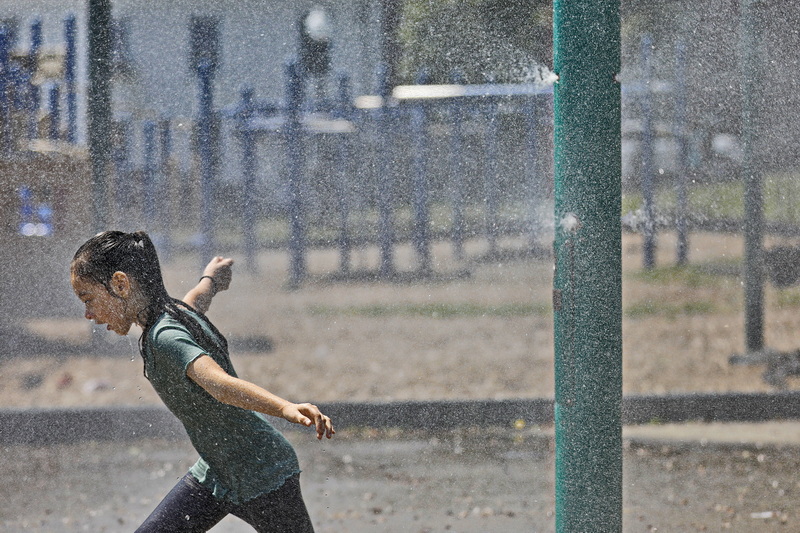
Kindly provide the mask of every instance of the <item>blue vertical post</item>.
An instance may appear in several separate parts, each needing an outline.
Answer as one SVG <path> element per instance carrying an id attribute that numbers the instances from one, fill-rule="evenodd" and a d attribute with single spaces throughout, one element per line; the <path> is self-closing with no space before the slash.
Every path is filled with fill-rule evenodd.
<path id="1" fill-rule="evenodd" d="M 31 24 L 30 29 L 30 39 L 29 58 L 32 63 L 32 66 L 35 70 L 36 64 L 36 60 L 38 59 L 38 55 L 41 49 L 43 37 L 42 28 L 42 19 L 37 17 Z"/>
<path id="2" fill-rule="evenodd" d="M 40 105 L 40 93 L 39 86 L 32 82 L 38 68 L 38 59 L 42 44 L 42 20 L 38 18 L 32 22 L 30 29 L 30 37 L 29 60 L 31 75 L 30 82 L 28 88 L 29 93 L 28 96 L 28 138 L 32 140 L 38 138 L 38 113 Z"/>
<path id="3" fill-rule="evenodd" d="M 418 270 L 424 275 L 428 274 L 431 269 L 431 261 L 429 227 L 430 223 L 429 209 L 428 172 L 428 140 L 427 111 L 423 102 L 418 101 L 410 108 L 410 121 L 413 149 L 412 203 L 414 215 L 413 240 L 416 253 Z M 418 85 L 427 84 L 428 75 L 423 71 L 418 74 L 416 81 Z"/>
<path id="4" fill-rule="evenodd" d="M 297 287 L 306 276 L 306 264 L 305 253 L 306 249 L 305 218 L 303 199 L 303 193 L 305 165 L 304 143 L 301 118 L 302 108 L 304 97 L 304 81 L 301 71 L 296 63 L 292 62 L 286 65 L 287 91 L 287 97 L 285 131 L 287 166 L 288 172 L 290 235 L 289 239 L 290 261 L 290 286 Z"/>
<path id="5" fill-rule="evenodd" d="M 11 43 L 10 42 L 8 29 L 4 25 L 0 25 L 0 127 L 2 135 L 2 153 L 6 156 L 10 155 L 12 148 L 11 115 L 11 104 L 8 93 L 9 81 L 10 63 L 9 59 Z"/>
<path id="6" fill-rule="evenodd" d="M 169 260 L 172 250 L 171 232 L 172 228 L 172 194 L 170 194 L 171 162 L 173 147 L 171 124 L 169 118 L 162 118 L 159 122 L 158 126 L 159 148 L 159 185 L 158 220 L 161 228 L 162 238 L 162 249 L 165 260 Z"/>
<path id="7" fill-rule="evenodd" d="M 156 232 L 160 230 L 156 225 L 156 204 L 157 200 L 156 187 L 156 125 L 154 121 L 148 120 L 143 123 L 142 129 L 143 139 L 143 214 L 147 230 L 151 232 Z"/>
<path id="8" fill-rule="evenodd" d="M 54 141 L 59 140 L 60 136 L 60 127 L 61 117 L 60 104 L 61 94 L 59 84 L 53 83 L 49 90 L 49 105 L 50 109 L 49 132 L 49 140 Z"/>
<path id="9" fill-rule="evenodd" d="M 498 177 L 498 142 L 499 130 L 497 102 L 490 98 L 485 105 L 485 128 L 484 132 L 485 146 L 484 181 L 486 235 L 488 243 L 488 254 L 493 257 L 498 251 L 497 245 L 498 237 Z"/>
<path id="10" fill-rule="evenodd" d="M 451 235 L 453 246 L 453 253 L 458 262 L 465 258 L 464 248 L 465 229 L 464 210 L 464 161 L 463 138 L 464 104 L 463 100 L 459 98 L 453 98 L 449 108 L 451 129 L 450 134 L 450 149 L 449 166 L 452 179 L 452 226 Z M 451 76 L 451 84 L 460 85 L 464 83 L 463 75 L 455 71 Z"/>
<path id="11" fill-rule="evenodd" d="M 13 97 L 11 103 L 12 110 L 18 110 L 23 109 L 25 98 L 25 89 L 27 85 L 27 74 L 17 62 L 11 62 L 8 75 L 10 84 L 12 88 L 12 95 Z"/>
<path id="12" fill-rule="evenodd" d="M 350 187 L 352 158 L 351 133 L 345 132 L 338 134 L 335 158 L 335 174 L 336 174 L 340 224 L 338 241 L 340 254 L 340 271 L 345 274 L 350 271 L 351 255 L 351 242 L 349 221 L 350 215 Z M 342 74 L 338 78 L 338 94 L 335 114 L 337 118 L 344 120 L 351 121 L 352 117 L 350 86 L 350 81 L 347 75 Z"/>
<path id="13" fill-rule="evenodd" d="M 392 158 L 394 153 L 392 112 L 390 108 L 391 89 L 389 75 L 389 68 L 385 65 L 381 65 L 378 72 L 379 94 L 382 102 L 376 117 L 378 149 L 377 157 L 378 161 L 378 205 L 380 262 L 379 273 L 380 277 L 384 279 L 392 277 L 395 273 L 393 248 L 394 244 L 394 225 L 393 214 L 394 192 L 394 182 Z"/>
<path id="14" fill-rule="evenodd" d="M 200 185 L 201 190 L 200 211 L 201 253 L 202 261 L 207 261 L 214 253 L 214 217 L 215 211 L 213 203 L 214 177 L 214 159 L 212 134 L 213 128 L 213 94 L 212 90 L 213 72 L 212 64 L 208 60 L 201 62 L 198 66 L 199 94 L 199 112 L 198 123 L 199 133 L 198 144 L 200 164 Z"/>
<path id="15" fill-rule="evenodd" d="M 643 232 L 643 265 L 645 269 L 651 269 L 655 267 L 656 231 L 654 201 L 654 135 L 652 93 L 651 89 L 652 77 L 652 38 L 646 34 L 642 39 L 641 45 L 642 69 L 642 91 L 640 96 L 642 119 L 642 137 L 641 144 L 642 166 L 642 188 L 644 225 Z"/>
<path id="16" fill-rule="evenodd" d="M 68 143 L 76 143 L 77 121 L 76 84 L 76 63 L 77 59 L 76 42 L 76 19 L 74 15 L 68 15 L 65 20 L 65 41 L 66 45 L 64 69 L 64 79 L 66 95 L 66 110 L 67 118 L 66 139 Z"/>
<path id="17" fill-rule="evenodd" d="M 127 206 L 129 196 L 129 192 L 126 188 L 131 185 L 131 176 L 132 172 L 131 157 L 131 133 L 132 127 L 130 119 L 126 118 L 122 118 L 117 122 L 115 140 L 111 153 L 116 181 L 113 194 L 114 210 L 116 217 L 114 221 L 117 225 L 122 226 L 124 219 L 124 212 Z"/>
<path id="18" fill-rule="evenodd" d="M 256 251 L 256 220 L 255 189 L 257 169 L 256 150 L 256 138 L 251 123 L 254 113 L 254 91 L 250 86 L 242 89 L 240 93 L 241 99 L 237 116 L 237 128 L 242 157 L 242 207 L 243 244 L 245 259 L 248 268 L 253 272 L 257 271 Z"/>
<path id="19" fill-rule="evenodd" d="M 673 135 L 677 143 L 678 153 L 677 164 L 676 201 L 677 265 L 684 266 L 688 260 L 689 241 L 688 222 L 688 201 L 689 165 L 688 142 L 686 127 L 686 93 L 687 89 L 686 76 L 686 42 L 680 38 L 675 44 L 675 81 L 674 88 L 675 110 L 673 130 Z"/>

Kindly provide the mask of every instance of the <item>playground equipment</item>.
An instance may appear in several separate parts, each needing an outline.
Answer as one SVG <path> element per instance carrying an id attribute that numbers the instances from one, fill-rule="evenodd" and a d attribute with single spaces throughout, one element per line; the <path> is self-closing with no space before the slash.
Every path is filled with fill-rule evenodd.
<path id="1" fill-rule="evenodd" d="M 65 20 L 65 46 L 63 50 L 42 50 L 41 21 L 34 21 L 30 30 L 30 45 L 27 53 L 12 53 L 12 45 L 5 27 L 0 27 L 0 92 L 0 172 L 4 191 L 0 199 L 0 246 L 9 258 L 0 265 L 0 323 L 6 349 L 22 334 L 20 322 L 33 317 L 54 316 L 77 309 L 69 284 L 68 265 L 76 244 L 90 226 L 90 195 L 88 159 L 84 150 L 74 144 L 77 126 L 75 96 L 75 18 L 69 15 Z M 61 120 L 61 97 L 66 101 L 66 123 Z M 43 93 L 49 94 L 47 99 L 40 98 Z"/>
<path id="2" fill-rule="evenodd" d="M 501 193 L 503 185 L 500 166 L 501 122 L 506 117 L 519 117 L 526 163 L 518 179 L 526 201 L 525 223 L 534 243 L 541 228 L 535 222 L 535 207 L 547 194 L 547 180 L 540 175 L 537 135 L 543 124 L 539 120 L 547 113 L 552 88 L 545 84 L 426 85 L 398 86 L 390 91 L 383 75 L 376 95 L 350 98 L 346 77 L 340 77 L 336 103 L 309 102 L 304 98 L 305 82 L 295 64 L 287 64 L 286 104 L 282 107 L 255 100 L 253 89 L 243 90 L 240 104 L 225 114 L 235 119 L 235 134 L 241 145 L 245 208 L 242 225 L 249 233 L 254 227 L 253 200 L 247 198 L 259 172 L 256 154 L 259 140 L 273 135 L 285 146 L 283 156 L 287 193 L 287 213 L 290 223 L 289 249 L 291 258 L 290 283 L 299 283 L 306 274 L 305 257 L 309 240 L 308 204 L 310 187 L 307 154 L 326 140 L 333 145 L 324 155 L 331 165 L 323 180 L 333 183 L 339 211 L 338 237 L 341 271 L 348 273 L 353 238 L 348 218 L 352 216 L 352 184 L 360 179 L 352 170 L 357 166 L 373 176 L 374 191 L 361 190 L 367 202 L 377 210 L 377 240 L 381 258 L 377 275 L 388 279 L 396 273 L 393 248 L 397 243 L 397 211 L 409 206 L 411 221 L 407 237 L 413 244 L 417 260 L 417 272 L 423 275 L 432 271 L 430 247 L 432 240 L 430 205 L 433 195 L 452 206 L 450 237 L 456 257 L 463 257 L 463 241 L 468 232 L 464 211 L 467 182 L 466 162 L 472 154 L 464 146 L 464 122 L 478 131 L 483 149 L 480 167 L 484 214 L 484 234 L 489 244 L 489 254 L 498 254 L 498 237 L 508 230 L 500 219 L 501 202 L 510 199 Z M 447 179 L 436 188 L 432 167 L 444 166 Z M 246 256 L 252 259 L 256 239 L 252 233 L 245 234 Z M 370 152 L 376 154 L 369 165 L 352 158 L 368 158 Z M 399 195 L 407 194 L 405 202 Z"/>

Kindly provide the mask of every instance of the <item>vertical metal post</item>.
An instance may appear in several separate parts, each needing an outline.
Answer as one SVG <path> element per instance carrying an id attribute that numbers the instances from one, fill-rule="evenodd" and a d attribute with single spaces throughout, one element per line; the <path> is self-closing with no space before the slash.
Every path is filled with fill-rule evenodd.
<path id="1" fill-rule="evenodd" d="M 214 171 L 213 130 L 213 94 L 212 90 L 213 68 L 210 61 L 204 60 L 198 67 L 199 93 L 199 113 L 198 122 L 199 132 L 198 145 L 200 161 L 201 200 L 200 204 L 201 261 L 207 261 L 214 251 L 214 215 L 215 211 L 213 207 Z"/>
<path id="2" fill-rule="evenodd" d="M 351 133 L 340 133 L 338 137 L 335 165 L 340 221 L 339 241 L 340 257 L 340 271 L 347 274 L 350 270 L 352 242 L 351 242 L 349 221 L 351 208 L 351 171 L 353 160 Z M 348 75 L 339 75 L 338 80 L 338 96 L 336 108 L 336 116 L 342 120 L 352 121 L 352 111 L 350 81 Z"/>
<path id="3" fill-rule="evenodd" d="M 610 531 L 622 531 L 622 443 L 621 420 L 622 387 L 621 282 L 621 142 L 620 87 L 615 78 L 620 70 L 620 29 L 619 0 L 572 1 L 554 0 L 554 67 L 559 80 L 555 85 L 555 225 L 554 324 L 555 330 L 556 532 Z"/>
<path id="4" fill-rule="evenodd" d="M 172 134 L 170 120 L 166 118 L 162 118 L 159 122 L 158 129 L 160 157 L 159 172 L 159 187 L 160 191 L 157 212 L 157 217 L 162 237 L 162 255 L 165 260 L 169 260 L 172 252 L 171 229 L 172 231 L 171 201 L 172 195 L 169 188 L 171 173 L 171 167 L 170 162 L 172 155 Z"/>
<path id="5" fill-rule="evenodd" d="M 32 82 L 38 70 L 38 58 L 42 43 L 42 20 L 39 17 L 32 22 L 30 29 L 30 45 L 29 54 L 30 74 L 31 76 L 28 88 L 29 93 L 28 98 L 28 110 L 29 114 L 28 119 L 28 138 L 31 140 L 38 138 L 38 113 L 40 105 L 40 90 L 38 85 Z"/>
<path id="6" fill-rule="evenodd" d="M 451 238 L 453 242 L 453 252 L 456 260 L 461 261 L 465 258 L 464 247 L 465 228 L 464 211 L 464 165 L 463 136 L 464 104 L 461 98 L 453 98 L 450 108 L 450 117 L 451 131 L 449 167 L 452 178 L 452 190 L 453 214 Z M 463 74 L 456 72 L 451 75 L 451 83 L 459 85 L 464 83 Z"/>
<path id="7" fill-rule="evenodd" d="M 238 135 L 242 157 L 242 206 L 243 244 L 245 260 L 249 270 L 254 273 L 257 269 L 256 254 L 256 231 L 255 186 L 257 166 L 255 146 L 255 134 L 250 123 L 254 113 L 254 91 L 250 86 L 242 89 L 240 93 L 241 101 L 239 107 L 237 118 Z"/>
<path id="8" fill-rule="evenodd" d="M 673 133 L 678 147 L 678 158 L 676 192 L 676 208 L 677 258 L 676 263 L 680 266 L 686 265 L 688 260 L 689 241 L 688 222 L 688 189 L 689 175 L 688 135 L 686 124 L 686 94 L 687 90 L 686 75 L 686 42 L 680 38 L 675 44 L 675 60 L 676 64 L 674 89 L 675 109 Z"/>
<path id="9" fill-rule="evenodd" d="M 107 186 L 111 149 L 111 58 L 111 0 L 88 0 L 88 45 L 89 50 L 88 69 L 89 78 L 88 97 L 88 138 L 89 152 L 92 170 L 92 198 L 94 226 L 98 232 L 106 228 L 108 213 Z"/>
<path id="10" fill-rule="evenodd" d="M 30 32 L 30 42 L 29 57 L 32 63 L 32 69 L 36 68 L 36 63 L 42 44 L 42 22 L 41 18 L 37 18 L 31 23 Z"/>
<path id="11" fill-rule="evenodd" d="M 306 274 L 306 266 L 305 251 L 306 247 L 305 222 L 305 215 L 303 205 L 303 187 L 305 167 L 305 158 L 303 142 L 303 129 L 301 119 L 302 106 L 304 98 L 304 80 L 297 63 L 290 63 L 286 65 L 287 95 L 285 131 L 287 166 L 288 172 L 290 235 L 289 239 L 290 261 L 290 286 L 295 287 L 299 286 Z"/>
<path id="12" fill-rule="evenodd" d="M 67 117 L 66 140 L 70 143 L 75 143 L 77 135 L 77 113 L 76 90 L 76 64 L 77 60 L 76 41 L 76 18 L 73 14 L 66 16 L 65 23 L 65 39 L 66 47 L 64 65 L 64 79 L 66 94 L 66 111 Z"/>
<path id="13" fill-rule="evenodd" d="M 0 24 L 0 128 L 2 136 L 2 155 L 8 158 L 11 154 L 12 148 L 11 105 L 9 92 L 10 78 L 10 45 L 11 47 L 9 32 L 5 25 Z"/>
<path id="14" fill-rule="evenodd" d="M 414 214 L 413 235 L 413 240 L 417 258 L 417 267 L 419 272 L 424 275 L 430 272 L 431 268 L 430 239 L 429 234 L 428 177 L 427 173 L 428 141 L 427 113 L 424 102 L 416 102 L 410 110 L 410 121 L 413 149 L 412 205 Z M 418 85 L 427 84 L 427 75 L 423 72 L 419 72 L 416 81 Z"/>
<path id="15" fill-rule="evenodd" d="M 48 96 L 50 112 L 49 117 L 49 140 L 56 141 L 60 139 L 60 124 L 61 120 L 60 103 L 60 96 L 61 94 L 59 84 L 53 83 L 50 88 Z"/>
<path id="16" fill-rule="evenodd" d="M 379 270 L 380 277 L 385 279 L 391 277 L 395 274 L 393 249 L 394 243 L 394 223 L 393 218 L 394 186 L 392 157 L 395 152 L 393 144 L 393 125 L 390 103 L 391 89 L 389 71 L 387 65 L 382 65 L 378 71 L 379 91 L 382 103 L 377 112 L 377 129 L 376 136 L 378 140 L 378 176 L 377 174 L 379 233 L 378 238 L 381 258 Z"/>
<path id="17" fill-rule="evenodd" d="M 538 148 L 538 131 L 540 123 L 537 102 L 542 97 L 529 96 L 523 105 L 526 121 L 527 134 L 526 136 L 528 157 L 526 159 L 526 177 L 528 210 L 526 210 L 530 252 L 534 252 L 540 249 L 538 241 L 542 229 L 539 220 L 539 209 L 542 204 L 542 181 L 539 177 L 538 166 L 539 159 Z"/>
<path id="18" fill-rule="evenodd" d="M 126 188 L 130 186 L 132 170 L 131 166 L 131 134 L 132 126 L 130 118 L 122 118 L 115 125 L 115 141 L 113 145 L 112 157 L 115 174 L 115 186 L 113 196 L 113 200 L 114 210 L 116 214 L 114 221 L 115 225 L 122 228 L 126 217 L 125 213 L 128 207 L 128 199 L 130 192 Z"/>
<path id="19" fill-rule="evenodd" d="M 498 168 L 498 142 L 499 132 L 497 103 L 490 99 L 485 105 L 485 128 L 484 132 L 485 146 L 484 181 L 486 235 L 488 242 L 488 254 L 493 257 L 498 251 L 497 245 L 498 237 L 498 195 L 497 191 L 499 175 Z"/>
<path id="20" fill-rule="evenodd" d="M 143 145 L 144 149 L 143 174 L 143 214 L 146 228 L 150 233 L 161 230 L 156 225 L 156 203 L 157 199 L 156 188 L 156 123 L 150 120 L 143 122 Z"/>
<path id="21" fill-rule="evenodd" d="M 642 88 L 639 96 L 640 100 L 642 119 L 641 147 L 642 167 L 642 188 L 644 225 L 643 232 L 643 265 L 645 269 L 651 269 L 655 267 L 656 231 L 654 201 L 654 132 L 652 94 L 652 38 L 646 34 L 642 39 L 641 44 L 642 76 Z"/>
<path id="22" fill-rule="evenodd" d="M 744 196 L 744 263 L 745 323 L 746 349 L 750 352 L 760 351 L 764 345 L 764 324 L 763 307 L 764 303 L 763 234 L 763 195 L 757 148 L 758 134 L 757 130 L 758 122 L 757 96 L 759 91 L 759 40 L 757 34 L 755 9 L 758 0 L 741 0 L 740 45 L 742 92 L 742 129 Z"/>

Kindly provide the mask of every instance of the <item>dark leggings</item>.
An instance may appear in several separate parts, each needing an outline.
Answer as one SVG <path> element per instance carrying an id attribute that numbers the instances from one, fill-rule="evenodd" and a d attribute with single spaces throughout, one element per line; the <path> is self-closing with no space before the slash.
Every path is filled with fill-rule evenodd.
<path id="1" fill-rule="evenodd" d="M 252 526 L 260 533 L 288 532 L 295 533 L 313 533 L 313 527 L 301 494 L 298 474 L 291 477 L 278 489 L 240 505 L 236 505 L 220 501 L 214 497 L 210 490 L 204 487 L 190 474 L 186 474 L 167 495 L 135 533 L 196 533 L 208 531 L 229 513 L 240 518 Z"/>

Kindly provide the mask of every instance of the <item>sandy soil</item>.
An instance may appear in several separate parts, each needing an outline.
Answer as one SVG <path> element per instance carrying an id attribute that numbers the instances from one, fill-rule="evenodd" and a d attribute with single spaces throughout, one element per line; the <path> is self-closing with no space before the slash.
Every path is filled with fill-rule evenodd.
<path id="1" fill-rule="evenodd" d="M 387 431 L 343 432 L 332 442 L 319 443 L 306 433 L 288 433 L 301 459 L 303 493 L 318 533 L 339 533 L 526 532 L 555 532 L 553 443 L 551 430 L 538 428 L 426 433 Z M 733 441 L 729 436 L 744 428 L 736 426 L 690 424 L 675 428 L 651 427 L 642 432 L 627 432 L 623 457 L 623 532 L 783 532 L 800 530 L 800 513 L 796 510 L 799 424 L 794 424 L 788 441 L 779 439 L 766 443 Z M 124 532 L 133 531 L 196 458 L 188 443 L 136 441 L 124 443 L 94 442 L 46 447 L 15 446 L 3 448 L 4 467 L 0 472 L 0 529 L 10 532 Z M 216 533 L 242 533 L 253 530 L 234 517 L 228 517 L 212 530 Z M 786 424 L 757 424 L 760 433 L 780 435 Z"/>
<path id="2" fill-rule="evenodd" d="M 485 251 L 478 242 L 467 249 L 473 260 L 455 264 L 447 244 L 435 249 L 436 278 L 425 281 L 333 281 L 327 273 L 335 271 L 339 257 L 333 252 L 312 252 L 308 262 L 313 277 L 298 290 L 286 288 L 287 260 L 284 253 L 262 253 L 257 275 L 238 263 L 231 290 L 218 296 L 208 314 L 231 341 L 234 362 L 240 375 L 291 399 L 315 401 L 541 397 L 553 396 L 552 265 L 550 259 L 509 257 L 492 261 L 479 261 Z M 728 357 L 744 349 L 741 279 L 731 273 L 730 260 L 742 256 L 741 238 L 722 235 L 694 235 L 690 260 L 703 268 L 690 274 L 642 275 L 639 236 L 624 236 L 624 390 L 626 394 L 708 391 L 772 391 L 762 378 L 763 366 L 730 366 Z M 140 405 L 160 402 L 143 376 L 136 335 L 120 338 L 104 330 L 93 332 L 76 302 L 75 315 L 26 322 L 28 332 L 62 343 L 65 349 L 14 357 L 10 352 L 0 358 L 0 405 L 7 407 L 100 406 L 114 404 Z M 766 285 L 766 339 L 770 348 L 792 350 L 800 346 L 800 290 L 792 288 L 780 291 Z M 196 257 L 179 257 L 164 268 L 170 292 L 180 296 L 197 280 L 200 263 Z M 354 256 L 354 269 L 374 268 L 378 261 L 376 250 L 358 250 Z M 667 267 L 674 261 L 674 247 L 667 234 L 659 242 L 659 265 Z M 413 265 L 410 250 L 398 251 L 399 270 L 410 270 Z"/>

